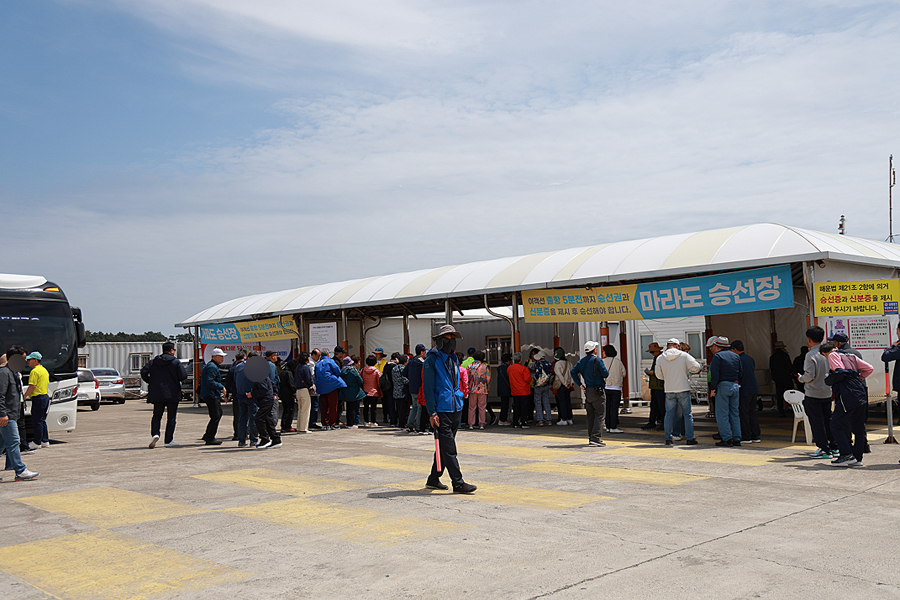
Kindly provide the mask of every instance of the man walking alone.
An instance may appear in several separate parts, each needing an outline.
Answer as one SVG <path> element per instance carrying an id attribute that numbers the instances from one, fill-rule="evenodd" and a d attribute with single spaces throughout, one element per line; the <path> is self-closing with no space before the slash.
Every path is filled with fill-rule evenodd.
<path id="1" fill-rule="evenodd" d="M 148 385 L 148 391 L 147 402 L 153 404 L 153 414 L 151 422 L 151 441 L 148 448 L 154 449 L 160 437 L 161 418 L 164 412 L 168 415 L 165 432 L 165 447 L 176 447 L 180 445 L 173 440 L 176 423 L 176 415 L 181 396 L 181 382 L 188 378 L 183 364 L 175 357 L 175 343 L 167 342 L 162 345 L 162 353 L 146 364 L 141 370 L 141 377 Z"/>

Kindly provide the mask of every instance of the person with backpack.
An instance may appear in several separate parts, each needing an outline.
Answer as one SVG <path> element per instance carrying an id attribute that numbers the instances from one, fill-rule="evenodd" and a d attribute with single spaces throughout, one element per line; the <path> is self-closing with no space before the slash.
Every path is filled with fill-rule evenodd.
<path id="1" fill-rule="evenodd" d="M 551 388 L 555 388 L 557 400 L 557 407 L 559 419 L 556 424 L 562 426 L 569 425 L 573 425 L 573 417 L 571 401 L 571 393 L 574 388 L 574 384 L 570 372 L 571 367 L 568 362 L 564 348 L 558 347 L 555 350 L 555 356 L 556 360 L 553 365 L 554 373 L 554 378 Z"/>
<path id="2" fill-rule="evenodd" d="M 865 378 L 873 373 L 874 367 L 865 361 L 849 352 L 840 352 L 835 349 L 835 343 L 826 342 L 820 345 L 820 353 L 827 358 L 829 365 L 829 373 L 825 378 L 825 383 L 832 386 L 834 397 L 834 411 L 831 416 L 830 427 L 839 450 L 839 456 L 831 462 L 831 466 L 846 467 L 861 464 L 867 443 L 867 436 L 865 423 L 868 400 L 868 393 L 865 383 Z M 855 436 L 855 442 L 851 448 L 848 428 Z"/>
<path id="3" fill-rule="evenodd" d="M 391 359 L 383 365 L 379 379 L 379 387 L 382 393 L 382 411 L 388 415 L 384 422 L 395 426 L 396 422 L 396 410 L 393 393 L 394 391 L 394 383 L 393 372 L 397 366 L 397 358 L 398 354 L 396 352 L 391 355 Z M 378 366 L 376 361 L 376 368 Z"/>
<path id="4" fill-rule="evenodd" d="M 405 422 L 405 411 L 403 407 L 406 400 L 407 394 L 406 387 L 408 383 L 408 379 L 402 374 L 402 370 L 406 366 L 408 359 L 406 355 L 395 353 L 394 360 L 394 366 L 391 371 L 392 385 L 392 402 L 393 408 L 390 413 L 391 415 L 391 427 L 405 428 L 400 424 Z M 402 422 L 401 417 L 404 419 Z"/>
<path id="5" fill-rule="evenodd" d="M 550 403 L 550 388 L 553 377 L 553 367 L 544 357 L 542 353 L 540 354 L 535 354 L 531 363 L 532 376 L 534 381 L 534 403 L 536 423 L 538 427 L 548 426 L 552 425 L 552 415 Z"/>
<path id="6" fill-rule="evenodd" d="M 474 351 L 473 360 L 467 368 L 469 383 L 469 396 L 468 421 L 470 430 L 474 428 L 477 422 L 479 430 L 484 430 L 486 409 L 491 379 L 490 367 L 483 362 L 485 357 L 483 351 Z"/>
<path id="7" fill-rule="evenodd" d="M 570 373 L 574 381 L 579 382 L 584 396 L 587 414 L 589 446 L 606 446 L 601 437 L 606 413 L 605 381 L 609 373 L 602 361 L 597 355 L 599 344 L 594 341 L 587 341 L 584 346 L 585 356 L 571 369 Z"/>
<path id="8" fill-rule="evenodd" d="M 346 424 L 349 429 L 358 429 L 357 420 L 360 401 L 366 397 L 366 395 L 362 388 L 363 384 L 362 378 L 358 370 L 359 364 L 359 357 L 354 355 L 353 357 L 345 356 L 342 361 L 341 377 L 346 384 L 346 387 L 340 389 L 339 396 L 344 403 L 346 408 Z"/>
<path id="9" fill-rule="evenodd" d="M 373 427 L 378 426 L 377 419 L 378 399 L 382 397 L 382 392 L 380 386 L 380 381 L 381 373 L 376 366 L 376 359 L 374 355 L 368 355 L 365 360 L 365 366 L 361 374 L 363 381 L 363 391 L 367 394 L 363 400 L 363 421 L 366 426 Z"/>

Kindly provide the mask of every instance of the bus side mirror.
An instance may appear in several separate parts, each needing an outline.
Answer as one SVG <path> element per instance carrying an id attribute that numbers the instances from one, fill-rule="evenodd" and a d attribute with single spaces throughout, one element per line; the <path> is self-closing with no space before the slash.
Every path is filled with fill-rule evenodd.
<path id="1" fill-rule="evenodd" d="M 84 348 L 86 345 L 86 338 L 85 327 L 82 322 L 76 322 L 75 325 L 76 329 L 77 347 L 80 348 Z"/>

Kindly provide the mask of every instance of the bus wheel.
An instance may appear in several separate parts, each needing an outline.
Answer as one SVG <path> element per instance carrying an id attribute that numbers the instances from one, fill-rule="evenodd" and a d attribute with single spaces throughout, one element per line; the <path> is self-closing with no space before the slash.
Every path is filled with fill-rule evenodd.
<path id="1" fill-rule="evenodd" d="M 100 405 L 99 401 L 95 401 L 97 402 L 94 402 L 90 405 L 93 412 L 99 410 L 100 406 Z"/>

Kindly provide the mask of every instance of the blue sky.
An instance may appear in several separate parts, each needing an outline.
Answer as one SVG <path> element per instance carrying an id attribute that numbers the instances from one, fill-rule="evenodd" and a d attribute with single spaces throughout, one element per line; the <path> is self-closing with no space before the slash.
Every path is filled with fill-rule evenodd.
<path id="1" fill-rule="evenodd" d="M 41 274 L 60 283 L 85 312 L 88 329 L 173 332 L 172 324 L 217 302 L 251 293 L 538 251 L 763 221 L 834 231 L 841 213 L 847 215 L 849 233 L 880 240 L 887 236 L 887 156 L 900 153 L 900 5 L 896 2 L 648 2 L 632 6 L 609 2 L 423 2 L 335 0 L 326 4 L 221 0 L 41 0 L 0 4 L 0 199 L 4 207 L 4 240 L 27 250 L 4 271 Z"/>

